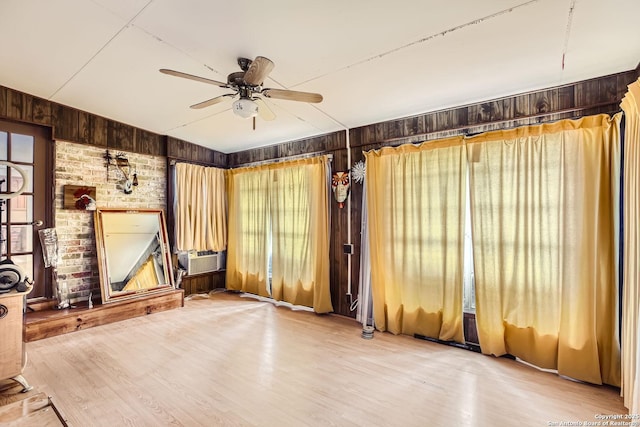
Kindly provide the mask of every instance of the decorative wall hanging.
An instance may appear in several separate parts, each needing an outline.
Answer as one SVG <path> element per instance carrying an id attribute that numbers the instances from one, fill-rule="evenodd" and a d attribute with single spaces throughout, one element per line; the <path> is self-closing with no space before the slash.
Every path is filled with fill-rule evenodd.
<path id="1" fill-rule="evenodd" d="M 357 162 L 353 165 L 353 166 L 351 170 L 351 175 L 353 179 L 356 183 L 362 184 L 363 183 L 365 178 L 366 168 L 365 164 L 362 160 Z"/>
<path id="2" fill-rule="evenodd" d="M 134 187 L 138 186 L 138 180 L 137 171 L 127 158 L 124 153 L 117 153 L 114 157 L 107 149 L 103 157 L 105 160 L 105 165 L 107 169 L 107 181 L 109 177 L 109 167 L 114 166 L 119 170 L 123 178 L 119 183 L 119 188 L 126 194 L 131 194 Z"/>
<path id="3" fill-rule="evenodd" d="M 64 185 L 63 209 L 74 209 L 92 211 L 97 209 L 96 201 L 96 187 L 92 186 Z"/>
<path id="4" fill-rule="evenodd" d="M 350 180 L 349 171 L 345 172 L 337 172 L 332 175 L 332 189 L 336 200 L 339 204 L 339 208 L 344 208 L 344 203 L 347 198 L 349 194 L 350 186 Z"/>

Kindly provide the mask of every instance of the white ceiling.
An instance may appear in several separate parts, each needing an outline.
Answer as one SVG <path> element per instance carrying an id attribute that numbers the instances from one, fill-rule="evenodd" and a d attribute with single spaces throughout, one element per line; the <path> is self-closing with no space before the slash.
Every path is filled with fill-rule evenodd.
<path id="1" fill-rule="evenodd" d="M 8 87 L 161 134 L 165 134 L 227 153 L 306 137 L 518 93 L 634 69 L 640 59 L 640 0 L 482 0 L 325 0 L 316 2 L 293 0 L 225 0 L 0 0 L 0 85 Z M 322 93 L 324 101 L 318 105 L 281 100 L 266 100 L 278 117 L 271 123 L 257 119 L 257 129 L 253 131 L 251 121 L 233 115 L 230 101 L 201 110 L 192 110 L 188 106 L 231 91 L 219 87 L 160 74 L 157 69 L 168 68 L 221 81 L 231 72 L 238 71 L 237 56 L 253 58 L 259 55 L 272 59 L 276 66 L 262 86 Z"/>

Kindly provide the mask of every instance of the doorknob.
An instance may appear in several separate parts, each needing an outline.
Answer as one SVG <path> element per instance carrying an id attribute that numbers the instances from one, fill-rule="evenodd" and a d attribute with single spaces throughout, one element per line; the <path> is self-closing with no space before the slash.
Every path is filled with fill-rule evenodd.
<path id="1" fill-rule="evenodd" d="M 44 224 L 42 220 L 38 220 L 34 221 L 30 224 L 33 226 L 39 227 L 43 225 Z"/>

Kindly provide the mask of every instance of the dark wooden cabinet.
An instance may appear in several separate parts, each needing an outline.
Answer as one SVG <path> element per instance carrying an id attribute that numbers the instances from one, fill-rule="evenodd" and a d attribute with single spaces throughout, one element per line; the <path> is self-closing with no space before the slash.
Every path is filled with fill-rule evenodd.
<path id="1" fill-rule="evenodd" d="M 225 289 L 225 281 L 226 271 L 224 270 L 201 274 L 186 276 L 183 277 L 180 287 L 185 290 L 185 295 L 210 292 L 215 289 Z"/>

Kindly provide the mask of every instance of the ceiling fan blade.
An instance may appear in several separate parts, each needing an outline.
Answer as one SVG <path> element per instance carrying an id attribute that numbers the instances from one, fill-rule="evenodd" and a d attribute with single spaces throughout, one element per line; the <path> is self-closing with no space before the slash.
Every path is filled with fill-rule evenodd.
<path id="1" fill-rule="evenodd" d="M 227 83 L 225 83 L 210 79 L 189 74 L 178 71 L 167 69 L 160 69 L 159 72 L 169 75 L 183 78 L 201 82 L 215 85 L 221 87 L 228 87 Z"/>
<path id="2" fill-rule="evenodd" d="M 272 111 L 264 100 L 256 97 L 254 100 L 258 105 L 258 114 L 262 120 L 269 121 L 273 121 L 276 117 L 275 113 Z"/>
<path id="3" fill-rule="evenodd" d="M 268 98 L 272 98 L 311 103 L 320 103 L 323 99 L 322 95 L 315 93 L 304 92 L 288 90 L 276 89 L 268 89 L 263 89 L 261 93 Z"/>
<path id="4" fill-rule="evenodd" d="M 226 94 L 224 95 L 218 96 L 210 99 L 190 106 L 190 108 L 195 109 L 200 109 L 208 107 L 224 101 L 226 97 L 232 97 L 236 95 L 234 94 Z"/>
<path id="5" fill-rule="evenodd" d="M 251 64 L 245 73 L 244 78 L 245 83 L 249 85 L 256 86 L 262 84 L 264 80 L 269 74 L 271 72 L 275 65 L 271 60 L 265 57 L 258 56 Z"/>

